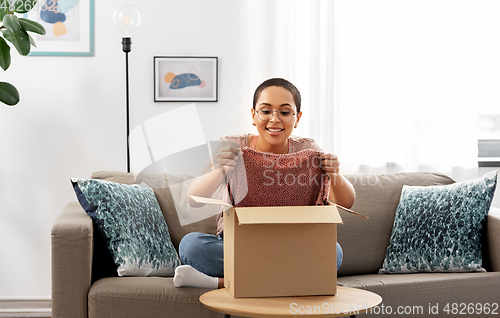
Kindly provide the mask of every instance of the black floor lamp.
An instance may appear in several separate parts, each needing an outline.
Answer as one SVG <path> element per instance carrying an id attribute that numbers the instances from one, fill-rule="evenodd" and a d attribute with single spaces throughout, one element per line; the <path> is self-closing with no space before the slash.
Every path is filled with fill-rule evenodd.
<path id="1" fill-rule="evenodd" d="M 122 49 L 125 54 L 126 74 L 126 125 L 127 159 L 127 172 L 130 172 L 130 158 L 129 135 L 130 131 L 129 124 L 129 86 L 128 63 L 128 54 L 131 50 L 131 43 L 132 45 L 131 36 L 137 30 L 141 23 L 141 16 L 139 10 L 134 6 L 130 4 L 123 4 L 114 11 L 113 16 L 113 20 L 117 28 L 122 34 Z"/>

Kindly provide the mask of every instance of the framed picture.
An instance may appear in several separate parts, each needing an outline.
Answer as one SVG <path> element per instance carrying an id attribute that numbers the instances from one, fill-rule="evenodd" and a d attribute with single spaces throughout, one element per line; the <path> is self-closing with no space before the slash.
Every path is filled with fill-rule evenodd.
<path id="1" fill-rule="evenodd" d="M 46 35 L 41 35 L 33 34 L 34 39 L 37 47 L 32 47 L 31 51 L 29 55 L 34 56 L 94 56 L 94 0 L 73 0 L 69 1 L 47 0 L 39 0 L 34 8 L 24 16 L 43 25 L 46 30 Z"/>
<path id="2" fill-rule="evenodd" d="M 218 98 L 217 79 L 218 61 L 217 57 L 154 57 L 154 98 L 155 102 L 183 101 L 190 102 L 216 102 Z"/>

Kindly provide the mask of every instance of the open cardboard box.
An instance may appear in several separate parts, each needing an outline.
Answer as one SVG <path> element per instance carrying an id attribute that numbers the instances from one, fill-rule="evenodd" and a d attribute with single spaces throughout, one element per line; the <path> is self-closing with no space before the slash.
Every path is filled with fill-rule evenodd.
<path id="1" fill-rule="evenodd" d="M 221 200 L 191 196 L 198 203 L 222 205 L 228 208 L 224 213 L 224 283 L 227 290 L 235 297 L 267 297 L 323 295 L 336 295 L 337 289 L 336 251 L 337 226 L 342 220 L 335 205 L 315 206 L 267 207 L 235 207 Z"/>

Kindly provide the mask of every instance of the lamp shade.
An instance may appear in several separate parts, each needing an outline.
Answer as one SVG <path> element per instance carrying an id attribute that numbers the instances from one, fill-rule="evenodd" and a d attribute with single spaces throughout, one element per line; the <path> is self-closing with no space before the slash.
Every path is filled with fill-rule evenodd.
<path id="1" fill-rule="evenodd" d="M 116 27 L 122 34 L 122 37 L 130 38 L 134 32 L 138 29 L 141 23 L 141 15 L 139 10 L 134 6 L 130 4 L 123 4 L 114 11 L 113 16 L 113 20 Z"/>

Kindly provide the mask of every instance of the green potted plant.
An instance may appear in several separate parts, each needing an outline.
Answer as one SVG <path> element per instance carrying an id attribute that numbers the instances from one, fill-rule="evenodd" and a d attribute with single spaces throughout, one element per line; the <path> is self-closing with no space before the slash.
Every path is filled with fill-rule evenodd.
<path id="1" fill-rule="evenodd" d="M 1 23 L 0 30 L 0 66 L 4 71 L 8 69 L 11 63 L 11 58 L 9 42 L 16 48 L 19 54 L 25 56 L 29 54 L 32 45 L 36 47 L 34 39 L 27 32 L 31 32 L 43 35 L 46 33 L 45 29 L 41 24 L 26 18 L 18 17 L 17 14 L 24 14 L 34 9 L 41 9 L 37 5 L 37 0 L 0 0 L 0 19 Z M 5 82 L 0 82 L 0 102 L 10 106 L 16 105 L 20 99 L 19 92 L 12 84 Z"/>

